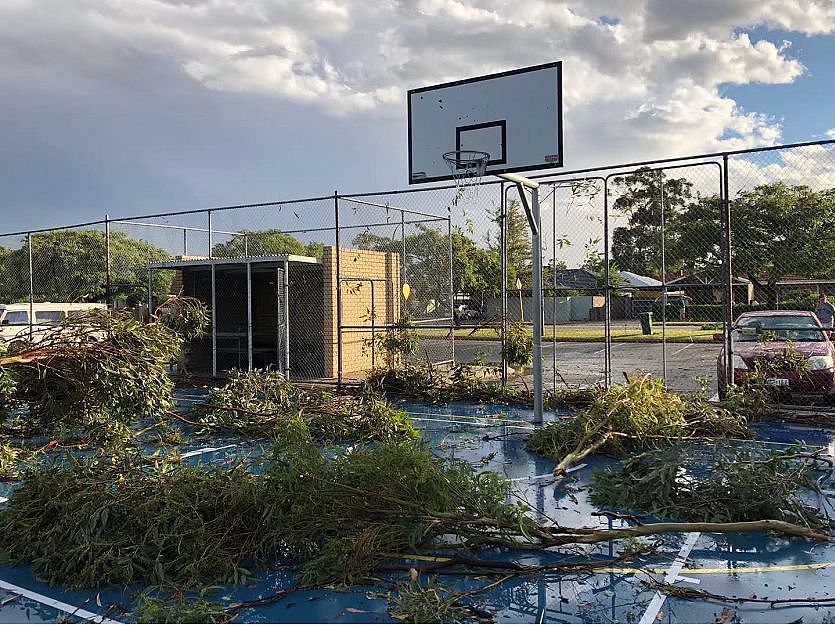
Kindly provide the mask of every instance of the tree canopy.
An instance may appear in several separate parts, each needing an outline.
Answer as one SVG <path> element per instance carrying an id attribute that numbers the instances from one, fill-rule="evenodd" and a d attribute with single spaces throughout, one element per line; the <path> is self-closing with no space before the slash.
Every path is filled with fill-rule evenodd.
<path id="1" fill-rule="evenodd" d="M 773 303 L 776 284 L 789 274 L 798 274 L 807 278 L 832 278 L 835 274 L 835 189 L 814 190 L 806 186 L 778 182 L 760 185 L 737 194 L 730 202 L 732 235 L 731 258 L 733 273 L 751 280 L 761 298 Z M 665 200 L 665 242 L 667 274 L 691 275 L 706 281 L 720 280 L 723 243 L 722 234 L 721 201 L 717 195 L 702 196 L 694 192 L 692 183 L 686 180 L 666 178 L 664 182 Z M 614 209 L 628 216 L 627 225 L 614 228 L 612 258 L 621 268 L 640 274 L 661 277 L 661 214 L 659 178 L 654 172 L 638 172 L 618 180 L 623 193 L 614 203 Z"/>
<path id="2" fill-rule="evenodd" d="M 105 234 L 97 230 L 61 230 L 32 235 L 32 277 L 35 299 L 43 301 L 103 301 L 106 295 L 107 271 Z M 170 260 L 172 256 L 164 250 L 148 242 L 132 238 L 123 232 L 115 231 L 110 236 L 111 276 L 111 296 L 115 298 L 144 301 L 147 289 L 149 263 Z M 29 286 L 28 248 L 24 239 L 18 249 L 0 248 L 0 300 L 5 303 L 29 299 Z M 153 277 L 155 294 L 168 294 L 171 286 L 172 271 L 156 271 Z"/>
<path id="3" fill-rule="evenodd" d="M 212 249 L 212 255 L 219 258 L 224 257 L 238 257 L 258 255 L 282 255 L 286 254 L 313 257 L 321 259 L 323 254 L 324 244 L 317 242 L 304 243 L 292 235 L 277 229 L 269 229 L 258 231 L 245 229 L 228 241 L 216 244 Z"/>

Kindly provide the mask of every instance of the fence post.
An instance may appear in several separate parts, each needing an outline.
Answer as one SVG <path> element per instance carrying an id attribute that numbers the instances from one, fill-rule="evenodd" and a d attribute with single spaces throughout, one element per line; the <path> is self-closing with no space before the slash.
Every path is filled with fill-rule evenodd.
<path id="1" fill-rule="evenodd" d="M 27 233 L 28 262 L 29 284 L 29 313 L 28 317 L 29 325 L 29 337 L 31 341 L 33 337 L 34 289 L 33 266 L 33 247 L 32 242 L 33 240 L 32 233 Z"/>
<path id="2" fill-rule="evenodd" d="M 507 332 L 508 304 L 507 299 L 507 287 L 508 277 L 506 236 L 507 220 L 507 189 L 503 181 L 500 185 L 500 206 L 499 217 L 500 241 L 501 288 L 501 352 L 500 356 L 501 360 L 501 369 L 502 383 L 507 385 L 508 377 L 508 366 L 505 357 L 505 343 Z"/>
<path id="3" fill-rule="evenodd" d="M 400 318 L 404 318 L 407 302 L 403 290 L 403 286 L 407 284 L 406 275 L 406 253 L 405 230 L 405 212 L 400 209 L 401 225 L 401 275 L 400 284 L 401 296 L 400 294 L 401 305 Z"/>
<path id="4" fill-rule="evenodd" d="M 211 259 L 213 254 L 212 250 L 213 246 L 212 220 L 212 211 L 208 209 L 207 214 L 207 219 L 208 241 L 208 258 Z"/>
<path id="5" fill-rule="evenodd" d="M 452 233 L 452 204 L 448 206 L 447 228 L 448 240 L 448 256 L 449 290 L 450 334 L 450 343 L 452 364 L 455 365 L 456 360 L 455 355 L 455 295 L 453 275 L 453 256 Z"/>
<path id="6" fill-rule="evenodd" d="M 183 227 L 183 257 L 187 256 L 187 229 Z"/>
<path id="7" fill-rule="evenodd" d="M 532 271 L 534 303 L 533 322 L 533 361 L 534 365 L 533 374 L 534 410 L 535 420 L 540 426 L 543 422 L 543 366 L 542 359 L 543 309 L 542 258 L 540 205 L 539 200 L 539 189 L 534 187 L 531 191 L 531 213 L 537 232 L 532 233 L 533 263 Z M 524 193 L 524 189 L 520 188 L 519 193 Z"/>
<path id="8" fill-rule="evenodd" d="M 110 231 L 110 224 L 109 215 L 105 213 L 105 236 L 106 258 L 106 279 L 105 292 L 106 304 L 109 309 L 112 305 L 111 300 L 112 300 L 111 281 L 111 262 Z"/>
<path id="9" fill-rule="evenodd" d="M 340 245 L 341 245 L 339 211 L 339 196 L 336 189 L 333 194 L 334 204 L 335 241 L 336 291 L 336 305 L 337 309 L 336 314 L 337 322 L 336 326 L 337 354 L 337 388 L 341 391 L 343 383 L 343 356 L 342 333 L 342 309 Z"/>
<path id="10" fill-rule="evenodd" d="M 666 323 L 667 303 L 668 299 L 667 292 L 666 267 L 665 226 L 665 202 L 664 179 L 664 173 L 663 169 L 658 169 L 658 175 L 660 194 L 660 241 L 661 263 L 662 303 L 662 376 L 666 386 L 667 379 L 666 329 Z"/>
<path id="11" fill-rule="evenodd" d="M 608 185 L 608 177 L 604 177 L 603 182 L 604 205 L 603 216 L 603 227 L 604 231 L 603 235 L 604 245 L 604 388 L 608 389 L 611 384 L 611 283 L 610 269 L 609 220 Z"/>
<path id="12" fill-rule="evenodd" d="M 723 245 L 723 271 L 724 329 L 724 350 L 725 358 L 724 367 L 727 384 L 733 384 L 733 354 L 732 335 L 733 313 L 733 298 L 732 241 L 732 232 L 729 187 L 729 164 L 728 153 L 723 155 L 722 172 L 722 192 L 723 197 L 720 202 L 722 207 Z"/>

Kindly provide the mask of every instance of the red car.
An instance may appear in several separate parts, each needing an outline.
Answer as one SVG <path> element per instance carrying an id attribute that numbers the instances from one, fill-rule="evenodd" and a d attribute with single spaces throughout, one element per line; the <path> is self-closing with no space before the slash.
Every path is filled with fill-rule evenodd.
<path id="1" fill-rule="evenodd" d="M 806 311 L 787 311 L 761 311 L 744 313 L 739 316 L 732 331 L 733 376 L 735 385 L 741 385 L 746 374 L 754 370 L 756 362 L 760 362 L 768 383 L 788 395 L 824 396 L 832 393 L 835 388 L 835 353 L 828 329 L 824 328 L 814 313 Z M 786 370 L 773 364 L 776 358 L 784 353 L 790 344 L 808 363 L 808 371 L 803 373 L 792 370 Z M 717 373 L 719 396 L 725 397 L 724 346 L 717 360 Z"/>

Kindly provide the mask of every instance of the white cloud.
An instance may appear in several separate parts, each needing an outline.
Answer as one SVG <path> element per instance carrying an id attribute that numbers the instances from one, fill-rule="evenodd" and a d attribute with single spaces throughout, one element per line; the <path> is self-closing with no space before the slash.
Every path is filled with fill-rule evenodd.
<path id="1" fill-rule="evenodd" d="M 142 83 L 150 65 L 163 65 L 210 90 L 297 101 L 337 115 L 364 112 L 386 117 L 404 116 L 406 88 L 557 59 L 564 59 L 565 79 L 566 146 L 580 159 L 611 162 L 621 155 L 661 156 L 711 149 L 773 144 L 780 139 L 780 124 L 759 111 L 745 111 L 720 91 L 723 84 L 791 83 L 805 71 L 788 46 L 738 33 L 741 27 L 766 26 L 807 34 L 831 33 L 835 27 L 835 4 L 830 0 L 430 0 L 110 0 L 4 0 L 0 10 L 0 89 L 62 82 L 67 79 Z"/>

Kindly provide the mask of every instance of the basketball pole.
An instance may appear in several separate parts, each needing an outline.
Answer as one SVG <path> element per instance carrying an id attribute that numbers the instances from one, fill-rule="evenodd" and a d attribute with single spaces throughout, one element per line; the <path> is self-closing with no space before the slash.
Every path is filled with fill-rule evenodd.
<path id="1" fill-rule="evenodd" d="M 531 232 L 532 252 L 532 281 L 533 309 L 533 380 L 534 412 L 535 422 L 541 426 L 544 421 L 542 356 L 543 307 L 541 229 L 541 220 L 538 188 L 539 182 L 514 174 L 506 173 L 497 175 L 501 178 L 516 184 L 520 199 L 526 214 Z M 531 196 L 530 204 L 527 197 L 526 190 L 530 190 Z"/>

